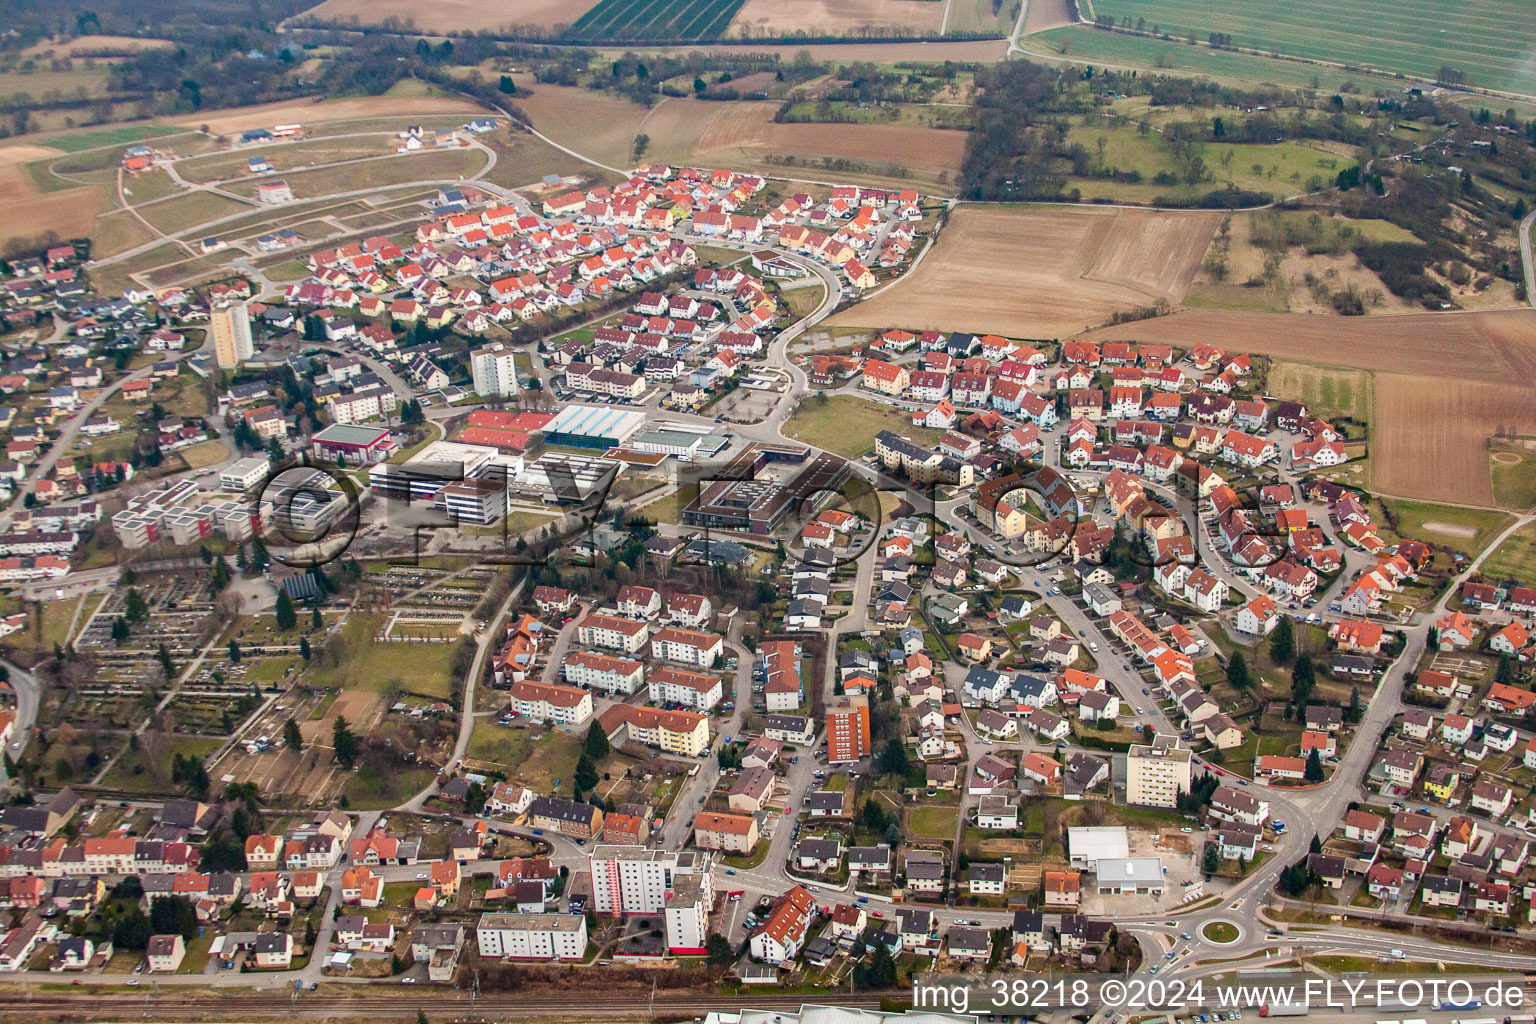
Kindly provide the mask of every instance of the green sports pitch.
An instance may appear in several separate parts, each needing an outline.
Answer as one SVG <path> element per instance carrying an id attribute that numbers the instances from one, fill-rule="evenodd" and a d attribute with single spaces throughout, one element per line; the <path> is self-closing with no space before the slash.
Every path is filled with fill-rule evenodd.
<path id="1" fill-rule="evenodd" d="M 1108 15 L 1121 27 L 1127 18 L 1131 27 L 1206 42 L 1211 33 L 1229 34 L 1231 45 L 1435 80 L 1445 66 L 1462 73 L 1468 86 L 1536 96 L 1536 4 L 1526 0 L 1081 0 L 1082 13 L 1089 19 Z"/>

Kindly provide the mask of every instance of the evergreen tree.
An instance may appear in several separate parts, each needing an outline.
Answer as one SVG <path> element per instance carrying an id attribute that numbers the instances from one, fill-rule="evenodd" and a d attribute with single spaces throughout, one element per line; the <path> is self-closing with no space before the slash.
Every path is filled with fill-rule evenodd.
<path id="1" fill-rule="evenodd" d="M 1513 686 L 1515 682 L 1515 676 L 1511 659 L 1507 654 L 1500 654 L 1495 675 L 1495 681 L 1504 685 Z"/>
<path id="2" fill-rule="evenodd" d="M 333 727 L 333 746 L 336 761 L 349 771 L 354 766 L 358 750 L 358 741 L 344 717 L 338 717 Z"/>
<path id="3" fill-rule="evenodd" d="M 124 615 L 132 623 L 142 622 L 147 619 L 149 612 L 147 603 L 141 594 L 134 588 L 130 588 L 125 596 L 124 605 Z"/>
<path id="4" fill-rule="evenodd" d="M 610 751 L 610 746 L 607 735 L 599 725 L 594 723 L 589 729 L 584 739 L 583 750 L 594 763 L 606 757 Z"/>
<path id="5" fill-rule="evenodd" d="M 1234 652 L 1228 663 L 1226 675 L 1228 682 L 1238 689 L 1248 689 L 1252 684 L 1252 680 L 1245 660 L 1240 652 Z"/>
<path id="6" fill-rule="evenodd" d="M 227 563 L 223 557 L 217 557 L 212 564 L 210 584 L 210 592 L 216 596 L 224 591 L 231 582 L 231 578 Z"/>
<path id="7" fill-rule="evenodd" d="M 324 619 L 321 611 L 318 605 L 314 605 L 312 609 L 311 624 L 313 629 L 318 630 L 324 628 Z"/>
<path id="8" fill-rule="evenodd" d="M 707 959 L 710 964 L 720 966 L 728 964 L 734 959 L 734 951 L 728 939 L 717 933 L 710 933 L 706 939 L 705 948 Z"/>
<path id="9" fill-rule="evenodd" d="M 1270 656 L 1278 664 L 1288 663 L 1295 654 L 1295 640 L 1292 622 L 1288 615 L 1279 615 L 1278 623 L 1270 637 Z"/>
<path id="10" fill-rule="evenodd" d="M 1216 842 L 1212 840 L 1207 842 L 1204 848 L 1202 870 L 1208 876 L 1214 875 L 1220 867 L 1220 858 L 1219 849 Z"/>
<path id="11" fill-rule="evenodd" d="M 1304 770 L 1304 780 L 1309 783 L 1318 783 L 1324 781 L 1324 772 L 1320 752 L 1316 747 L 1309 753 Z"/>
<path id="12" fill-rule="evenodd" d="M 111 628 L 111 635 L 115 645 L 120 646 L 129 638 L 131 630 L 125 617 L 119 616 L 113 620 Z"/>
<path id="13" fill-rule="evenodd" d="M 583 751 L 576 766 L 573 777 L 573 786 L 578 794 L 591 791 L 597 784 L 599 780 L 595 766 L 591 758 Z"/>
<path id="14" fill-rule="evenodd" d="M 242 655 L 241 649 L 236 639 L 232 638 L 229 643 L 228 650 L 228 655 L 231 663 L 237 664 L 241 661 Z"/>
<path id="15" fill-rule="evenodd" d="M 1350 700 L 1344 716 L 1346 721 L 1352 724 L 1358 723 L 1361 719 L 1363 714 L 1359 685 L 1352 686 Z"/>
<path id="16" fill-rule="evenodd" d="M 285 632 L 296 628 L 297 619 L 294 607 L 286 592 L 279 590 L 275 607 L 275 618 L 278 629 Z"/>
<path id="17" fill-rule="evenodd" d="M 296 719 L 291 718 L 285 722 L 283 729 L 283 743 L 289 749 L 296 752 L 302 750 L 302 734 Z"/>
<path id="18" fill-rule="evenodd" d="M 312 654 L 312 650 L 309 642 L 308 637 L 300 637 L 300 654 L 304 661 L 308 662 L 311 658 Z"/>
<path id="19" fill-rule="evenodd" d="M 175 666 L 171 658 L 170 652 L 163 642 L 159 644 L 157 652 L 157 659 L 163 669 L 167 682 L 171 681 L 175 674 Z"/>

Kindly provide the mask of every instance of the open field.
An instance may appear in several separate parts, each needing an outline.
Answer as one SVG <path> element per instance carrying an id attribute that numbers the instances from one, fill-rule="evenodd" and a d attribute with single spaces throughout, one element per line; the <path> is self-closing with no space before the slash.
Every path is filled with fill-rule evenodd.
<path id="1" fill-rule="evenodd" d="M 311 669 L 309 678 L 313 685 L 379 692 L 398 690 L 445 699 L 451 690 L 454 643 L 404 643 L 376 641 L 373 637 L 383 628 L 383 616 L 353 613 L 341 632 L 342 652 L 334 664 L 322 654 Z"/>
<path id="2" fill-rule="evenodd" d="M 296 198 L 320 198 L 344 192 L 401 185 L 409 182 L 466 178 L 483 169 L 488 161 L 484 151 L 465 147 L 359 161 L 321 169 L 284 175 Z"/>
<path id="3" fill-rule="evenodd" d="M 60 150 L 42 146 L 18 145 L 0 148 L 0 226 L 0 248 L 8 249 L 25 241 L 52 232 L 62 239 L 85 236 L 90 230 L 92 221 L 102 202 L 102 189 L 89 186 L 42 194 L 24 164 L 60 154 Z"/>
<path id="4" fill-rule="evenodd" d="M 224 217 L 239 213 L 249 207 L 234 200 L 208 192 L 195 192 L 176 198 L 146 206 L 138 211 L 146 221 L 164 234 L 171 234 Z"/>
<path id="5" fill-rule="evenodd" d="M 570 25 L 589 9 L 596 0 L 494 0 L 484 3 L 473 0 L 445 0 L 425 6 L 406 0 L 325 0 L 303 16 L 325 23 L 351 23 L 376 24 L 391 18 L 421 30 L 468 32 L 505 30 L 523 26 L 550 28 Z"/>
<path id="6" fill-rule="evenodd" d="M 811 60 L 819 62 L 851 62 L 872 61 L 883 65 L 907 61 L 936 62 L 994 62 L 1003 58 L 1007 48 L 1006 40 L 981 40 L 928 43 L 883 43 L 876 45 L 849 43 L 767 45 L 740 41 L 726 41 L 710 44 L 680 45 L 663 45 L 644 47 L 604 47 L 596 51 L 605 59 L 620 56 L 624 53 L 665 53 L 683 56 L 694 52 L 737 54 L 775 54 L 782 60 L 792 60 L 802 51 L 809 54 Z"/>
<path id="7" fill-rule="evenodd" d="M 256 155 L 267 160 L 275 171 L 292 173 L 307 166 L 393 153 L 395 139 L 382 133 L 376 136 L 335 139 L 321 138 L 297 144 L 264 147 L 257 151 L 243 150 L 216 153 L 180 162 L 176 170 L 186 180 L 198 183 L 248 176 L 247 161 Z"/>
<path id="8" fill-rule="evenodd" d="M 1522 451 L 1510 445 L 1499 443 L 1490 454 L 1490 467 L 1494 500 L 1499 506 L 1523 511 L 1536 506 L 1536 454 L 1529 450 Z"/>
<path id="9" fill-rule="evenodd" d="M 800 30 L 819 35 L 852 35 L 864 28 L 878 30 L 904 29 L 925 34 L 938 34 L 942 22 L 944 0 L 747 0 L 730 23 L 731 34 L 758 34 L 783 35 Z"/>
<path id="10" fill-rule="evenodd" d="M 832 395 L 823 400 L 813 397 L 805 399 L 784 426 L 784 435 L 851 459 L 863 457 L 874 451 L 874 438 L 879 431 L 889 429 L 903 433 L 922 444 L 937 443 L 944 431 L 912 426 L 910 416 L 903 411 L 852 395 Z"/>
<path id="11" fill-rule="evenodd" d="M 806 158 L 844 159 L 872 165 L 870 169 L 905 168 L 918 172 L 956 176 L 961 165 L 967 136 L 964 132 L 913 126 L 826 124 L 776 124 L 772 119 L 777 106 L 770 102 L 715 104 L 720 109 L 699 139 L 695 156 L 707 163 L 730 163 L 736 160 L 758 161 L 768 156 L 793 156 L 803 164 Z"/>
<path id="12" fill-rule="evenodd" d="M 1069 25 L 1022 37 L 1018 45 L 1030 55 L 1121 67 L 1155 69 L 1159 73 L 1197 74 L 1235 82 L 1259 82 L 1291 87 L 1309 87 L 1316 76 L 1319 88 L 1337 92 L 1346 83 L 1352 83 L 1353 90 L 1368 94 L 1376 88 L 1398 91 L 1402 84 L 1387 76 L 1352 73 L 1343 69 L 1226 50 L 1212 49 L 1204 45 L 1190 46 L 1184 40 L 1171 41 L 1098 30 L 1086 25 Z M 1203 41 L 1207 33 L 1203 32 L 1197 37 Z"/>
<path id="13" fill-rule="evenodd" d="M 821 159 L 844 160 L 867 166 L 870 172 L 896 178 L 909 174 L 929 182 L 956 177 L 963 157 L 966 133 L 914 125 L 774 123 L 775 102 L 714 102 L 685 98 L 665 98 L 651 108 L 588 90 L 535 84 L 530 94 L 517 100 L 521 108 L 547 137 L 611 166 L 628 166 L 635 137 L 644 133 L 650 141 L 644 158 L 679 163 L 715 164 L 794 175 L 794 171 L 774 161 L 787 157 L 812 170 Z"/>
<path id="14" fill-rule="evenodd" d="M 170 40 L 124 36 L 100 35 L 84 35 L 58 42 L 46 40 L 35 44 L 24 51 L 26 55 L 51 59 L 56 58 L 105 53 L 135 52 L 147 49 L 156 49 L 174 46 Z"/>
<path id="15" fill-rule="evenodd" d="M 538 130 L 554 140 L 602 162 L 621 168 L 629 164 L 635 134 L 643 130 L 652 136 L 649 152 L 659 159 L 669 159 L 674 150 L 665 155 L 658 151 L 656 133 L 640 127 L 655 113 L 680 101 L 664 98 L 652 109 L 625 99 L 581 88 L 536 84 L 527 95 L 519 95 L 516 102 Z M 696 126 L 683 156 L 690 156 L 699 131 Z"/>
<path id="16" fill-rule="evenodd" d="M 1203 341 L 1228 349 L 1311 363 L 1377 371 L 1373 415 L 1373 487 L 1383 493 L 1454 503 L 1490 504 L 1492 500 L 1485 440 L 1503 427 L 1526 433 L 1536 432 L 1536 395 L 1528 384 L 1536 367 L 1536 316 L 1529 309 L 1449 314 L 1424 313 L 1355 318 L 1231 312 L 1191 311 L 1132 324 L 1093 330 L 1086 337 L 1164 342 L 1185 347 Z"/>
<path id="17" fill-rule="evenodd" d="M 1033 34 L 1073 23 L 1073 17 L 1065 0 L 1031 0 L 1028 11 L 1024 30 L 1026 34 Z"/>
<path id="18" fill-rule="evenodd" d="M 1420 501 L 1384 498 L 1380 503 L 1396 517 L 1396 534 L 1460 550 L 1470 556 L 1478 554 L 1514 520 L 1503 512 L 1485 509 L 1465 508 Z"/>
<path id="19" fill-rule="evenodd" d="M 597 43 L 630 39 L 675 40 L 680 42 L 713 40 L 722 36 L 744 0 L 601 0 L 588 10 L 571 26 L 568 36 L 582 41 Z"/>
<path id="20" fill-rule="evenodd" d="M 1312 413 L 1327 418 L 1349 417 L 1361 422 L 1369 422 L 1372 409 L 1372 378 L 1369 372 L 1306 364 L 1281 360 L 1274 363 L 1269 372 L 1267 390 L 1271 395 L 1304 402 Z"/>
<path id="21" fill-rule="evenodd" d="M 1511 535 L 1490 554 L 1481 567 L 1482 574 L 1497 579 L 1514 579 L 1527 586 L 1536 581 L 1536 524 L 1527 524 Z"/>
<path id="22" fill-rule="evenodd" d="M 1090 14 L 1143 20 L 1182 40 L 1192 34 L 1202 40 L 1212 31 L 1232 34 L 1234 45 L 1394 73 L 1402 72 L 1433 80 L 1443 65 L 1466 72 L 1471 85 L 1536 95 L 1536 68 L 1529 61 L 1529 41 L 1536 36 L 1536 7 L 1510 0 L 1359 0 L 1343 5 L 1323 0 L 1229 0 L 1215 7 L 1206 0 L 1093 0 Z"/>
<path id="23" fill-rule="evenodd" d="M 311 124 L 315 122 L 371 118 L 380 116 L 455 113 L 483 113 L 482 109 L 468 100 L 448 96 L 383 94 L 379 96 L 357 97 L 318 101 L 312 100 L 272 103 L 165 118 L 167 124 L 196 128 L 206 124 L 213 134 L 227 135 L 255 128 L 269 128 L 273 125 L 292 122 Z"/>
<path id="24" fill-rule="evenodd" d="M 891 327 L 992 332 L 1023 338 L 1053 338 L 1105 321 L 1112 312 L 1153 305 L 1160 299 L 1176 303 L 1183 296 L 1220 218 L 1214 213 L 1165 213 L 1106 209 L 1034 208 L 1012 209 L 960 207 L 952 214 L 935 247 L 914 272 L 893 287 L 829 320 L 829 326 Z"/>

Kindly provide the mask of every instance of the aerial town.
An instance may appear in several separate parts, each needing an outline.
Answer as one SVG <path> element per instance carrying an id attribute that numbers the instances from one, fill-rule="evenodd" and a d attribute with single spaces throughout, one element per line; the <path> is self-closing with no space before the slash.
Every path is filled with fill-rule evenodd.
<path id="1" fill-rule="evenodd" d="M 94 169 L 152 236 L 108 250 L 85 235 L 10 253 L 0 267 L 0 785 L 0 1002 L 54 1019 L 352 1019 L 688 1019 L 710 1024 L 857 1024 L 965 1017 L 962 1006 L 923 1004 L 923 979 L 1089 978 L 1194 983 L 1244 975 L 1519 978 L 1536 968 L 1536 499 L 1527 386 L 1513 356 L 1486 373 L 1313 334 L 1354 315 L 1307 308 L 1304 357 L 1251 322 L 1229 333 L 1204 301 L 1244 286 L 1257 303 L 1276 278 L 1225 284 L 1262 214 L 1166 212 L 1198 237 L 1172 305 L 1140 261 L 1160 229 L 1129 208 L 988 208 L 950 181 L 767 158 L 746 145 L 664 163 L 639 143 L 614 167 L 535 131 L 541 97 L 579 88 L 542 65 L 524 119 L 489 101 L 414 115 L 257 117 L 101 144 Z M 1011 1006 L 995 1019 L 1177 1024 L 1352 1011 L 1271 996 L 1233 1003 Z M 1071 218 L 1097 221 L 1065 276 L 1095 312 L 1032 320 L 1031 292 L 1056 287 L 1037 269 Z M 1412 1017 L 1378 1024 L 1526 1024 L 1470 999 L 1363 1012 Z M 1449 290 L 1466 311 L 1398 312 L 1403 321 L 1531 318 Z M 1014 217 L 1026 255 L 988 249 L 976 217 Z M 1522 198 L 1510 263 L 1531 278 L 1530 223 Z M 25 171 L 67 176 L 68 133 Z M 1138 283 L 1100 316 L 1108 267 Z M 201 208 L 168 224 L 144 214 L 191 198 Z M 701 72 L 683 103 L 725 102 Z M 793 93 L 773 125 L 799 127 Z M 1445 423 L 1478 418 L 1471 443 Z M 526 70 L 500 76 L 514 101 Z M 1513 128 L 1497 144 L 1536 150 Z"/>

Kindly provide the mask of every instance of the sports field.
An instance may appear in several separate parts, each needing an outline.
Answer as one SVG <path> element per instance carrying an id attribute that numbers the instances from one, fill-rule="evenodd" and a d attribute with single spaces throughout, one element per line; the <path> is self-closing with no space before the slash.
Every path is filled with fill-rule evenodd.
<path id="1" fill-rule="evenodd" d="M 1226 0 L 1216 5 L 1209 0 L 1088 0 L 1082 5 L 1085 17 L 1107 16 L 1184 40 L 1192 36 L 1203 43 L 1211 32 L 1230 33 L 1233 45 L 1434 80 L 1444 65 L 1465 73 L 1470 85 L 1536 95 L 1536 64 L 1531 61 L 1531 41 L 1536 38 L 1536 6 L 1524 0 L 1337 0 Z"/>
<path id="2" fill-rule="evenodd" d="M 698 42 L 715 40 L 723 34 L 742 5 L 744 0 L 602 0 L 580 17 L 570 29 L 568 37 L 584 42 L 627 41 L 673 42 Z"/>

